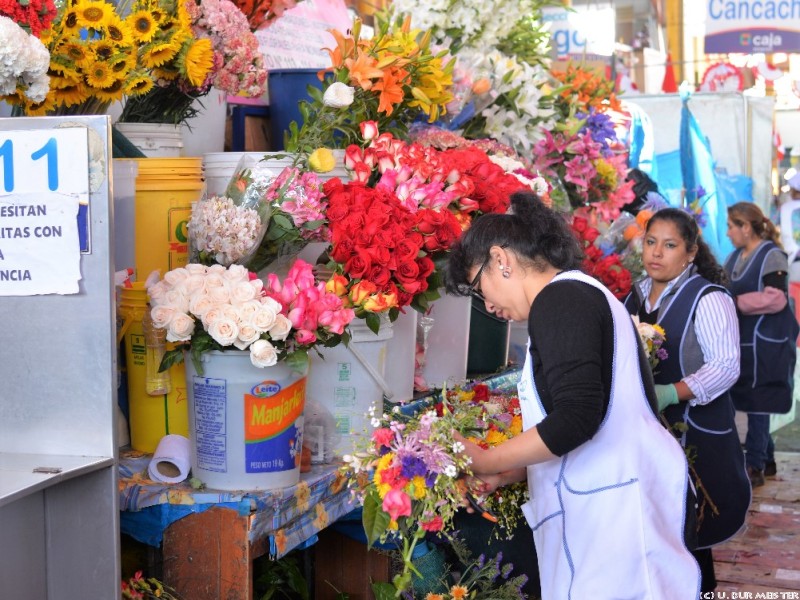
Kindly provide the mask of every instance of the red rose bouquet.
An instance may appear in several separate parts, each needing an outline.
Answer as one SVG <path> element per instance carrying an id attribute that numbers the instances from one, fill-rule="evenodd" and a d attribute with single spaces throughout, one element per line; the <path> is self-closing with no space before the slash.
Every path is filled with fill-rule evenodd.
<path id="1" fill-rule="evenodd" d="M 574 216 L 571 225 L 572 230 L 579 241 L 585 253 L 583 268 L 586 273 L 596 278 L 608 288 L 617 298 L 622 299 L 630 292 L 632 281 L 631 272 L 623 265 L 620 255 L 613 252 L 606 253 L 595 244 L 600 235 L 599 230 L 591 226 L 586 218 Z"/>

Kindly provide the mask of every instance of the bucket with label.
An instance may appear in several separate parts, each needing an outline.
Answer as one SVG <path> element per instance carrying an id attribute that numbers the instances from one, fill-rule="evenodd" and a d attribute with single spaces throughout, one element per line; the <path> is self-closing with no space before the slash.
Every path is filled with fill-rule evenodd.
<path id="1" fill-rule="evenodd" d="M 118 342 L 124 343 L 128 390 L 129 420 L 131 445 L 134 450 L 153 453 L 162 437 L 169 434 L 188 435 L 188 408 L 184 368 L 180 364 L 170 368 L 171 389 L 169 393 L 152 396 L 147 393 L 146 386 L 147 371 L 146 360 L 146 344 L 142 321 L 148 306 L 148 297 L 143 282 L 134 282 L 131 288 L 120 288 L 119 314 L 122 320 L 122 324 L 118 332 Z"/>
<path id="2" fill-rule="evenodd" d="M 249 351 L 232 350 L 223 352 L 215 351 L 204 353 L 201 359 L 203 373 L 199 374 L 190 356 L 185 356 L 186 379 L 189 384 L 189 409 L 193 475 L 211 488 L 225 490 L 265 490 L 296 485 L 299 480 L 302 448 L 306 382 L 306 373 L 299 373 L 280 362 L 271 367 L 259 368 L 251 364 Z"/>
<path id="3" fill-rule="evenodd" d="M 122 123 L 118 122 L 113 126 L 144 154 L 150 158 L 180 157 L 184 146 L 182 126 L 165 123 Z"/>
<path id="4" fill-rule="evenodd" d="M 187 265 L 188 260 L 188 235 L 187 226 L 191 213 L 192 203 L 200 199 L 204 190 L 201 158 L 188 158 L 156 158 L 138 159 L 138 172 L 136 180 L 135 225 L 135 237 L 136 279 L 143 280 L 154 270 L 160 270 L 162 277 L 167 271 Z"/>
<path id="5" fill-rule="evenodd" d="M 348 346 L 341 344 L 331 348 L 320 348 L 321 357 L 312 354 L 308 378 L 307 397 L 325 408 L 333 415 L 337 435 L 330 437 L 334 442 L 333 453 L 339 457 L 353 452 L 355 440 L 372 432 L 368 411 L 374 404 L 380 412 L 383 408 L 383 398 L 392 399 L 395 394 L 385 379 L 387 358 L 387 343 L 393 336 L 392 324 L 382 318 L 378 334 L 373 333 L 363 320 L 356 319 L 348 326 L 351 336 Z"/>

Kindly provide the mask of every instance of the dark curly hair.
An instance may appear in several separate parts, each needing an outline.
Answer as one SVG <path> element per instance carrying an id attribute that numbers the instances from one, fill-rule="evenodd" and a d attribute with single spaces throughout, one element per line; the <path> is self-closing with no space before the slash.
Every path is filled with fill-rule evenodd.
<path id="1" fill-rule="evenodd" d="M 486 259 L 492 246 L 501 246 L 513 251 L 521 262 L 543 272 L 549 265 L 561 270 L 580 269 L 583 256 L 579 243 L 562 217 L 544 205 L 534 193 L 525 191 L 512 194 L 510 198 L 512 212 L 505 214 L 488 213 L 475 219 L 471 226 L 451 249 L 445 273 L 445 286 L 448 293 L 455 295 L 467 295 L 468 273 L 472 267 L 482 264 Z"/>
<path id="2" fill-rule="evenodd" d="M 664 208 L 654 213 L 648 222 L 646 228 L 648 233 L 654 222 L 663 221 L 673 223 L 684 241 L 689 252 L 696 250 L 694 261 L 698 273 L 710 282 L 725 286 L 728 282 L 728 277 L 722 266 L 718 262 L 707 245 L 701 237 L 701 233 L 696 221 L 688 212 L 675 208 Z"/>

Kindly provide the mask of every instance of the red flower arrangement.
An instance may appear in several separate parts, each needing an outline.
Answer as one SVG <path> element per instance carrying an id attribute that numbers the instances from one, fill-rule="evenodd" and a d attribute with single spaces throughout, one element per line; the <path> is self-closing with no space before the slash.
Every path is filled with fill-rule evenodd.
<path id="1" fill-rule="evenodd" d="M 57 14 L 57 10 L 53 0 L 28 0 L 23 2 L 18 0 L 0 0 L 0 15 L 8 17 L 29 33 L 39 38 L 40 33 L 48 28 Z"/>
<path id="2" fill-rule="evenodd" d="M 324 184 L 324 192 L 328 199 L 328 219 L 332 245 L 328 254 L 336 273 L 331 285 L 343 287 L 337 291 L 347 293 L 357 315 L 367 319 L 367 324 L 374 329 L 378 327 L 377 313 L 390 311 L 390 318 L 396 317 L 398 309 L 411 305 L 424 309 L 428 301 L 436 298 L 438 283 L 433 275 L 435 266 L 431 255 L 447 249 L 460 234 L 461 230 L 454 216 L 448 212 L 422 208 L 414 212 L 405 207 L 397 196 L 389 190 L 378 187 L 370 187 L 359 181 L 344 183 L 335 177 Z"/>
<path id="3" fill-rule="evenodd" d="M 586 273 L 596 278 L 602 283 L 619 299 L 623 299 L 630 291 L 632 283 L 631 271 L 624 267 L 618 254 L 612 253 L 606 255 L 594 243 L 600 235 L 600 231 L 591 226 L 586 218 L 574 216 L 571 226 L 573 232 L 581 244 L 585 254 L 583 268 Z"/>

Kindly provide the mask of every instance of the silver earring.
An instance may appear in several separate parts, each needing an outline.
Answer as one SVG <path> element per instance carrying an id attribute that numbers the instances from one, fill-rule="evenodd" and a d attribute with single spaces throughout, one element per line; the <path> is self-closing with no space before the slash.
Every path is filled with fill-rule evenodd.
<path id="1" fill-rule="evenodd" d="M 501 272 L 504 271 L 504 267 L 501 262 L 498 266 L 498 267 Z"/>
<path id="2" fill-rule="evenodd" d="M 502 276 L 507 279 L 510 277 L 511 273 L 510 269 L 506 269 L 502 271 Z"/>

